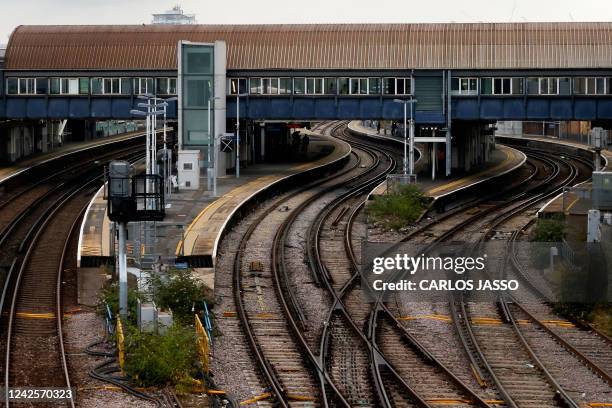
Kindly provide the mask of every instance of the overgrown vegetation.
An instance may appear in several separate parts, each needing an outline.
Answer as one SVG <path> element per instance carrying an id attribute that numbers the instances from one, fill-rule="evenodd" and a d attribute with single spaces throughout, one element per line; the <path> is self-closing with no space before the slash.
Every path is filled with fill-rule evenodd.
<path id="1" fill-rule="evenodd" d="M 416 185 L 407 185 L 399 187 L 397 192 L 390 193 L 383 195 L 374 196 L 373 202 L 369 203 L 367 207 L 367 213 L 375 223 L 381 224 L 384 228 L 397 231 L 416 221 L 426 208 L 430 201 L 430 199 L 424 195 Z"/>
<path id="2" fill-rule="evenodd" d="M 148 281 L 149 293 L 144 294 L 132 289 L 128 290 L 128 322 L 123 322 L 126 351 L 126 372 L 135 384 L 141 386 L 154 386 L 175 385 L 178 392 L 191 390 L 198 375 L 198 360 L 194 324 L 194 313 L 200 313 L 205 300 L 211 308 L 212 292 L 205 284 L 194 278 L 190 270 L 170 269 L 167 273 L 155 275 Z M 153 301 L 159 309 L 172 309 L 174 324 L 159 333 L 141 333 L 137 326 L 137 303 L 139 298 L 144 301 Z M 105 314 L 104 303 L 108 304 L 114 316 L 119 313 L 118 296 L 118 284 L 113 284 L 102 290 L 100 313 Z"/>
<path id="3" fill-rule="evenodd" d="M 184 324 L 191 324 L 193 320 L 193 314 L 202 310 L 204 300 L 210 305 L 213 303 L 212 292 L 205 284 L 195 278 L 192 274 L 190 270 L 174 269 L 170 269 L 166 274 L 152 276 L 149 282 L 151 297 L 159 308 L 168 309 L 172 310 L 173 318 Z"/>
<path id="4" fill-rule="evenodd" d="M 597 328 L 605 333 L 609 336 L 612 336 L 612 303 L 606 302 L 608 303 L 559 303 L 554 306 L 554 310 L 561 315 L 574 319 L 581 320 L 591 323 Z"/>
<path id="5" fill-rule="evenodd" d="M 566 235 L 567 234 L 565 222 L 562 217 L 554 217 L 552 218 L 546 218 L 537 220 L 532 233 L 531 241 L 540 242 L 561 242 Z"/>
<path id="6" fill-rule="evenodd" d="M 126 334 L 126 349 L 127 355 L 125 369 L 135 384 L 146 387 L 150 386 L 171 384 L 179 387 L 187 387 L 194 382 L 192 378 L 196 376 L 197 370 L 197 355 L 195 347 L 195 333 L 192 327 L 184 326 L 177 323 L 166 329 L 163 334 L 149 333 L 140 333 L 137 328 L 130 326 Z"/>

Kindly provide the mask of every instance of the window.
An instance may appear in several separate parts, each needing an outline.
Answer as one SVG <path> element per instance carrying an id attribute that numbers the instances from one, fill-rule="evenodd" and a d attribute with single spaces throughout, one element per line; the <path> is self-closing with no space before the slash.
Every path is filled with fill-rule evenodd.
<path id="1" fill-rule="evenodd" d="M 262 79 L 260 78 L 250 78 L 250 93 L 253 94 L 261 94 L 262 92 Z"/>
<path id="2" fill-rule="evenodd" d="M 366 78 L 360 78 L 359 81 L 359 93 L 362 94 L 367 94 L 368 92 L 368 79 Z"/>
<path id="3" fill-rule="evenodd" d="M 279 79 L 277 78 L 262 78 L 262 82 L 263 92 L 265 94 L 278 94 L 278 90 L 279 86 L 278 85 Z"/>
<path id="4" fill-rule="evenodd" d="M 322 94 L 324 90 L 323 84 L 324 80 L 323 78 L 306 78 L 306 93 L 311 95 L 316 94 Z"/>
<path id="5" fill-rule="evenodd" d="M 383 94 L 385 94 L 392 95 L 396 93 L 395 80 L 395 78 L 383 78 Z"/>
<path id="6" fill-rule="evenodd" d="M 499 95 L 524 94 L 524 78 L 504 78 L 506 77 L 499 78 L 482 78 L 480 92 L 483 95 Z"/>
<path id="7" fill-rule="evenodd" d="M 120 92 L 120 79 L 118 78 L 104 78 L 103 85 L 103 93 L 106 94 L 119 94 Z"/>
<path id="8" fill-rule="evenodd" d="M 154 94 L 154 82 L 153 78 L 134 78 L 134 93 L 139 95 L 146 94 Z"/>
<path id="9" fill-rule="evenodd" d="M 516 95 L 520 95 L 524 94 L 524 78 L 511 78 L 511 93 Z"/>
<path id="10" fill-rule="evenodd" d="M 156 90 L 157 94 L 164 95 L 168 94 L 168 78 L 157 78 L 156 81 Z"/>
<path id="11" fill-rule="evenodd" d="M 190 162 L 186 162 L 188 163 L 183 163 L 183 170 L 192 170 L 193 168 L 193 164 Z"/>
<path id="12" fill-rule="evenodd" d="M 368 81 L 369 82 L 368 89 L 368 93 L 371 94 L 379 94 L 381 93 L 380 88 L 380 78 L 369 78 Z"/>
<path id="13" fill-rule="evenodd" d="M 341 94 L 345 94 L 343 95 L 349 94 L 349 78 L 338 78 L 338 93 Z"/>
<path id="14" fill-rule="evenodd" d="M 478 82 L 477 78 L 451 78 L 451 94 L 456 95 L 478 95 Z"/>
<path id="15" fill-rule="evenodd" d="M 120 81 L 120 93 L 123 95 L 131 95 L 132 93 L 131 81 L 130 78 L 121 78 Z"/>
<path id="16" fill-rule="evenodd" d="M 12 95 L 18 94 L 18 79 L 16 78 L 7 78 L 6 84 L 7 94 Z"/>
<path id="17" fill-rule="evenodd" d="M 609 78 L 599 77 L 578 77 L 574 79 L 574 85 L 573 89 L 575 94 L 584 95 L 603 95 L 609 93 L 610 83 Z"/>
<path id="18" fill-rule="evenodd" d="M 59 78 L 50 78 L 49 81 L 49 93 L 53 95 L 57 95 L 61 94 L 61 79 Z"/>
<path id="19" fill-rule="evenodd" d="M 82 94 L 88 94 L 89 92 L 89 79 L 87 78 L 79 78 L 79 93 Z"/>
<path id="20" fill-rule="evenodd" d="M 282 94 L 291 94 L 293 90 L 292 82 L 292 78 L 284 77 L 286 78 L 279 78 L 279 93 Z"/>
<path id="21" fill-rule="evenodd" d="M 293 81 L 294 93 L 297 94 L 305 94 L 306 89 L 305 88 L 305 78 L 303 77 L 295 77 Z"/>
<path id="22" fill-rule="evenodd" d="M 337 93 L 337 85 L 336 78 L 329 77 L 324 79 L 325 89 L 324 93 L 327 94 L 331 94 L 333 95 Z"/>
<path id="23" fill-rule="evenodd" d="M 350 94 L 358 94 L 359 92 L 359 82 L 360 84 L 359 78 L 350 78 Z"/>
<path id="24" fill-rule="evenodd" d="M 481 94 L 486 95 L 492 95 L 493 93 L 493 78 L 482 78 L 481 81 Z"/>
<path id="25" fill-rule="evenodd" d="M 229 81 L 228 93 L 231 95 L 243 94 L 247 93 L 247 78 L 231 78 Z M 174 93 L 176 93 L 176 78 L 175 80 Z"/>
<path id="26" fill-rule="evenodd" d="M 35 94 L 36 90 L 36 79 L 34 78 L 19 78 L 19 94 Z"/>
<path id="27" fill-rule="evenodd" d="M 91 93 L 95 95 L 99 95 L 103 93 L 103 91 L 102 78 L 92 78 L 91 81 Z"/>
<path id="28" fill-rule="evenodd" d="M 36 78 L 36 94 L 43 94 L 41 95 L 47 94 L 48 85 L 48 81 L 47 78 Z"/>
<path id="29" fill-rule="evenodd" d="M 558 94 L 563 95 L 569 95 L 571 92 L 571 83 L 570 78 L 566 77 L 560 77 L 562 78 L 558 78 Z"/>
<path id="30" fill-rule="evenodd" d="M 177 93 L 177 78 L 169 78 L 168 81 L 168 94 L 171 95 L 176 95 Z M 246 88 L 245 91 L 246 93 Z"/>

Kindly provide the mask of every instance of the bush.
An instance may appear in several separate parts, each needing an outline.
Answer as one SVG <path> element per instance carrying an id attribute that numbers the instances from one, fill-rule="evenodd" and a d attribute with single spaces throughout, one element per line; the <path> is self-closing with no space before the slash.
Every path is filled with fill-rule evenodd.
<path id="1" fill-rule="evenodd" d="M 104 316 L 106 312 L 104 304 L 107 303 L 114 317 L 119 314 L 119 287 L 118 283 L 112 283 L 103 289 L 100 296 L 100 302 L 99 313 Z M 133 289 L 128 289 L 128 323 L 135 325 L 137 324 L 137 304 L 139 296 L 138 292 Z"/>
<path id="2" fill-rule="evenodd" d="M 159 308 L 167 309 L 171 309 L 173 314 L 174 319 L 190 325 L 193 319 L 194 311 L 191 310 L 195 303 L 195 312 L 199 312 L 203 307 L 202 302 L 205 301 L 210 305 L 212 304 L 212 292 L 210 288 L 203 283 L 194 278 L 189 270 L 170 269 L 166 275 L 158 275 L 152 276 L 149 283 L 150 285 L 151 296 L 153 300 Z"/>
<path id="3" fill-rule="evenodd" d="M 195 334 L 193 328 L 174 324 L 162 334 L 148 333 L 140 333 L 136 327 L 128 327 L 126 338 L 126 357 L 125 370 L 137 385 L 148 387 L 148 386 L 172 384 L 172 385 L 189 383 L 190 379 L 196 374 L 196 369 L 197 354 L 195 346 Z"/>
<path id="4" fill-rule="evenodd" d="M 399 230 L 407 225 L 416 221 L 426 208 L 429 202 L 429 198 L 425 197 L 416 185 L 408 185 L 406 186 L 401 186 L 398 192 L 375 196 L 373 201 L 367 207 L 367 214 L 376 222 L 382 224 L 385 228 L 393 230 Z"/>
<path id="5" fill-rule="evenodd" d="M 532 241 L 541 242 L 561 242 L 566 235 L 566 226 L 564 220 L 558 216 L 554 218 L 544 219 L 538 219 L 534 228 L 531 239 Z"/>

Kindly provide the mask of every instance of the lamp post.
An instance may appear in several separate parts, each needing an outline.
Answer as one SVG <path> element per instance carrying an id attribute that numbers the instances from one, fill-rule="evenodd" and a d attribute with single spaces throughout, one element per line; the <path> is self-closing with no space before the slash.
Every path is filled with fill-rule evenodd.
<path id="1" fill-rule="evenodd" d="M 176 97 L 171 97 L 163 100 L 165 103 L 164 107 L 163 132 L 163 138 L 164 160 L 165 165 L 164 172 L 164 181 L 165 185 L 166 195 L 170 195 L 172 190 L 170 185 L 170 181 L 172 164 L 170 156 L 167 149 L 167 107 L 169 102 L 177 101 L 179 99 Z"/>
<path id="2" fill-rule="evenodd" d="M 207 150 L 207 160 L 208 164 L 207 171 L 207 176 L 208 185 L 207 185 L 209 192 L 212 188 L 213 193 L 213 197 L 217 195 L 217 179 L 216 175 L 217 171 L 217 154 L 216 150 L 213 157 L 211 157 L 212 149 L 215 149 L 216 143 L 216 136 L 212 135 L 211 130 L 211 101 L 221 99 L 221 97 L 216 97 L 212 96 L 208 98 L 208 130 L 209 146 Z M 212 158 L 213 164 L 213 169 L 211 172 L 210 164 Z"/>
<path id="3" fill-rule="evenodd" d="M 413 105 L 418 100 L 411 98 L 407 100 L 398 99 L 394 99 L 394 102 L 403 104 L 404 110 L 404 148 L 403 171 L 403 175 L 410 174 L 414 174 L 414 126 L 413 113 L 412 109 Z M 409 150 L 409 166 L 408 163 L 407 151 L 408 149 L 407 144 L 408 140 L 407 133 L 407 105 L 410 104 L 410 127 Z"/>

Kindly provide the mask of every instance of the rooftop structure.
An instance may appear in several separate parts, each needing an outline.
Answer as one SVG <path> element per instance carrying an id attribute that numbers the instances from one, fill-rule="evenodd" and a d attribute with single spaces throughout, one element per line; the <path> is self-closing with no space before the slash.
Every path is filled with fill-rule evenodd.
<path id="1" fill-rule="evenodd" d="M 192 25 L 197 23 L 196 19 L 194 14 L 185 14 L 182 8 L 178 4 L 171 9 L 165 12 L 166 13 L 153 14 L 153 19 L 152 24 L 158 24 L 187 25 Z"/>
<path id="2" fill-rule="evenodd" d="M 227 44 L 227 68 L 231 70 L 276 69 L 483 69 L 592 69 L 612 67 L 612 23 L 497 23 L 449 24 L 272 25 L 196 25 L 56 26 L 20 26 L 12 33 L 6 54 L 6 69 L 160 69 L 175 70 L 177 66 L 177 44 L 180 39 L 204 43 L 223 39 Z"/>

